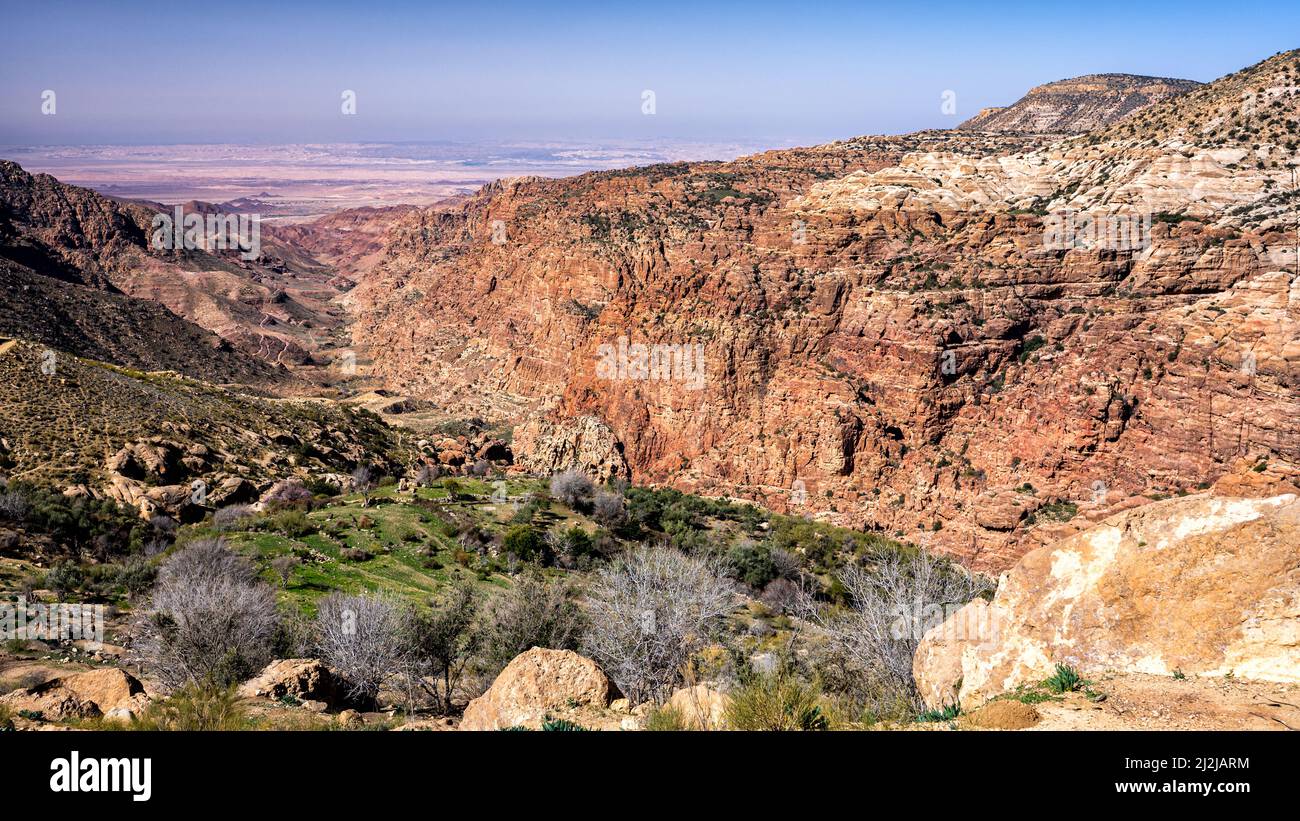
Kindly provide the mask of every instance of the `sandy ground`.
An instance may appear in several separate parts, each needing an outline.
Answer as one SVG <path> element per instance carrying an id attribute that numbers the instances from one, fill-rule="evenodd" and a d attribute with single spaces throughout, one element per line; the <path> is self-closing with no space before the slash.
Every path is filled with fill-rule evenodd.
<path id="1" fill-rule="evenodd" d="M 1277 730 L 1300 729 L 1300 684 L 1281 684 L 1218 678 L 1194 678 L 1175 680 L 1167 677 L 1137 674 L 1109 674 L 1092 678 L 1091 691 L 1105 697 L 1096 702 L 1082 693 L 1069 693 L 1054 701 L 1047 701 L 1032 705 L 1040 717 L 1030 730 Z M 963 729 L 993 729 L 997 727 L 978 727 L 977 714 L 991 707 L 987 705 L 956 724 Z"/>

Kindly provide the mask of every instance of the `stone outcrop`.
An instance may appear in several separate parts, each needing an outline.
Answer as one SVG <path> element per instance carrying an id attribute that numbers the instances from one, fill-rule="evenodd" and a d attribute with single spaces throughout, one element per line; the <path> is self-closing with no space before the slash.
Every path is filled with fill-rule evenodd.
<path id="1" fill-rule="evenodd" d="M 272 662 L 257 676 L 241 685 L 238 692 L 241 697 L 278 699 L 290 697 L 302 702 L 317 702 L 332 707 L 345 703 L 346 685 L 319 659 L 280 659 Z"/>
<path id="2" fill-rule="evenodd" d="M 705 685 L 698 684 L 693 686 L 676 690 L 666 704 L 667 708 L 677 711 L 681 715 L 685 728 L 691 730 L 723 730 L 728 701 L 726 695 Z"/>
<path id="3" fill-rule="evenodd" d="M 1227 497 L 1204 493 L 1150 504 L 1125 512 L 1050 546 L 1029 552 L 1003 577 L 991 602 L 976 599 L 925 636 L 914 658 L 914 676 L 925 702 L 934 707 L 957 701 L 967 710 L 1021 684 L 1037 683 L 1051 674 L 1056 664 L 1070 664 L 1081 671 L 1224 677 L 1300 683 L 1300 501 L 1295 493 L 1259 498 Z"/>
<path id="4" fill-rule="evenodd" d="M 592 661 L 572 651 L 533 648 L 513 659 L 497 677 L 487 692 L 470 702 L 464 713 L 460 730 L 496 730 L 520 726 L 537 729 L 550 713 L 584 709 L 604 711 L 618 692 L 602 670 Z"/>
<path id="5" fill-rule="evenodd" d="M 116 668 L 101 668 L 52 679 L 30 688 L 17 690 L 0 698 L 0 703 L 15 711 L 21 710 L 41 714 L 46 720 L 56 720 L 104 716 L 108 718 L 129 719 L 140 714 L 149 701 L 142 684 L 128 673 Z"/>
<path id="6" fill-rule="evenodd" d="M 579 469 L 599 483 L 603 483 L 614 477 L 627 478 L 628 469 L 620 444 L 607 424 L 592 415 L 557 421 L 535 419 L 515 429 L 513 439 L 516 464 L 524 470 L 545 475 L 551 475 L 573 467 Z"/>

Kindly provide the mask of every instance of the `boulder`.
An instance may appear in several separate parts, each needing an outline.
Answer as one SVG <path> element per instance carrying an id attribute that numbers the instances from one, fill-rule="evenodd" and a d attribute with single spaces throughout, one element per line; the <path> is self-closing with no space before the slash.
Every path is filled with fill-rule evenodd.
<path id="1" fill-rule="evenodd" d="M 99 709 L 106 714 L 120 707 L 132 707 L 134 697 L 144 695 L 144 687 L 135 677 L 120 669 L 108 667 L 91 670 L 48 682 L 45 686 L 55 682 L 81 699 L 96 704 Z"/>
<path id="2" fill-rule="evenodd" d="M 49 720 L 93 717 L 118 713 L 124 710 L 126 715 L 137 714 L 149 701 L 141 683 L 128 673 L 116 668 L 99 668 L 80 673 L 54 678 L 30 688 L 20 689 L 0 698 L 0 702 L 15 712 L 22 710 L 39 713 Z"/>
<path id="3" fill-rule="evenodd" d="M 495 730 L 518 726 L 537 728 L 549 712 L 560 709 L 607 708 L 618 692 L 602 670 L 592 661 L 572 651 L 533 648 L 513 659 L 497 677 L 487 692 L 470 702 L 466 709 L 460 726 L 461 730 Z"/>
<path id="4" fill-rule="evenodd" d="M 1204 493 L 1154 503 L 1124 512 L 1050 546 L 1031 551 L 1003 576 L 992 602 L 974 601 L 926 634 L 914 657 L 914 676 L 926 704 L 938 708 L 956 699 L 967 710 L 1017 686 L 1044 680 L 1058 663 L 1072 665 L 1084 672 L 1106 670 L 1162 675 L 1233 676 L 1274 682 L 1300 682 L 1300 518 L 1300 498 L 1290 493 L 1264 498 L 1233 498 Z"/>
<path id="5" fill-rule="evenodd" d="M 216 488 L 209 492 L 207 499 L 208 503 L 216 508 L 230 505 L 250 503 L 258 499 L 257 487 L 244 477 L 230 476 L 221 481 Z"/>
<path id="6" fill-rule="evenodd" d="M 320 702 L 329 706 L 337 706 L 346 700 L 346 687 L 339 677 L 319 659 L 280 659 L 272 662 L 256 677 L 240 686 L 239 695 L 246 698 L 263 698 L 278 699 L 288 696 L 303 702 Z"/>
<path id="7" fill-rule="evenodd" d="M 702 684 L 698 684 L 691 687 L 676 690 L 669 699 L 666 706 L 679 712 L 687 729 L 694 730 L 715 730 L 722 729 L 725 723 L 725 714 L 728 700 L 725 695 Z"/>

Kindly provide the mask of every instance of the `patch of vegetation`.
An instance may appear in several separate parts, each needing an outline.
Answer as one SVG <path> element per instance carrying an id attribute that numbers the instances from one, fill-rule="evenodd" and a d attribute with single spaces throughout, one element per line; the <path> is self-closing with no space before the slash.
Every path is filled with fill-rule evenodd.
<path id="1" fill-rule="evenodd" d="M 942 707 L 938 709 L 930 709 L 923 711 L 917 715 L 916 722 L 921 723 L 940 723 L 952 721 L 959 717 L 961 714 L 960 706 L 954 703 Z"/>
<path id="2" fill-rule="evenodd" d="M 1053 674 L 1043 681 L 1043 685 L 1050 693 L 1061 694 L 1078 691 L 1084 687 L 1085 683 L 1076 669 L 1071 666 L 1057 663 Z"/>

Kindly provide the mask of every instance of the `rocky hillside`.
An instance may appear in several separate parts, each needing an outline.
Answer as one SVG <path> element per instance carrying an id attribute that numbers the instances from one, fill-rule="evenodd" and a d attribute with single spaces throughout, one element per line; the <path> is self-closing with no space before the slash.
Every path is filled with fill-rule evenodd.
<path id="1" fill-rule="evenodd" d="M 1011 106 L 985 108 L 976 116 L 960 124 L 957 128 L 971 130 L 1046 133 L 1074 133 L 1090 131 L 1111 125 L 1139 111 L 1166 100 L 1186 93 L 1202 84 L 1194 81 L 1123 74 L 1094 74 L 1049 83 L 1035 87 Z"/>
<path id="2" fill-rule="evenodd" d="M 707 493 L 736 495 L 927 541 L 979 567 L 1004 568 L 1025 551 L 1118 509 L 1209 484 L 1238 458 L 1287 476 L 1300 460 L 1297 282 L 1288 202 L 1298 99 L 1284 93 L 1266 116 L 1282 123 L 1276 140 L 1230 132 L 1203 148 L 1160 130 L 1190 98 L 1168 99 L 1144 111 L 1151 131 L 1129 136 L 1130 125 L 1072 138 L 956 131 L 857 140 L 718 163 L 676 164 L 557 180 L 517 179 L 489 186 L 460 208 L 413 211 L 391 230 L 385 255 L 354 293 L 355 337 L 373 358 L 373 374 L 389 386 L 474 416 L 522 423 L 515 455 L 539 471 L 590 458 L 607 470 Z M 620 339 L 703 353 L 703 377 L 606 366 Z M 1195 91 L 1206 110 L 1238 100 L 1244 87 L 1263 94 L 1296 71 L 1296 51 Z M 1052 241 L 1052 214 L 1136 226 L 1141 242 Z M 1245 165 L 1249 150 L 1273 160 Z"/>
<path id="3" fill-rule="evenodd" d="M 378 473 L 401 474 L 418 458 L 414 446 L 372 414 L 315 401 L 265 399 L 199 382 L 171 373 L 143 373 L 52 352 L 27 342 L 5 340 L 0 346 L 0 470 L 11 480 L 34 482 L 71 494 L 112 500 L 147 514 L 158 510 L 186 519 L 217 506 L 257 500 L 274 482 L 295 476 L 307 483 L 325 478 L 339 485 L 357 465 L 369 465 Z M 200 482 L 203 492 L 195 497 L 195 482 Z"/>
<path id="4" fill-rule="evenodd" d="M 331 303 L 340 294 L 331 267 L 312 258 L 308 250 L 278 239 L 270 228 L 262 233 L 262 256 L 255 260 L 242 260 L 238 251 L 168 250 L 150 248 L 154 215 L 164 207 L 116 201 L 42 174 L 30 175 L 13 162 L 0 161 L 0 264 L 13 296 L 0 310 L 0 333 L 28 338 L 74 353 L 137 367 L 176 367 L 200 378 L 283 381 L 288 374 L 251 361 L 253 357 L 271 365 L 308 364 L 316 353 L 347 340 L 341 335 L 342 309 Z M 213 206 L 191 202 L 186 213 L 204 213 Z M 76 314 L 75 323 L 60 319 Z"/>

